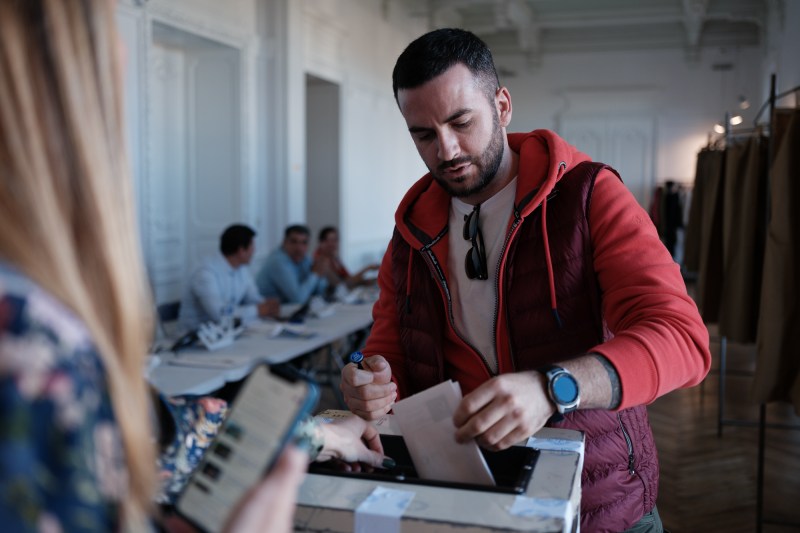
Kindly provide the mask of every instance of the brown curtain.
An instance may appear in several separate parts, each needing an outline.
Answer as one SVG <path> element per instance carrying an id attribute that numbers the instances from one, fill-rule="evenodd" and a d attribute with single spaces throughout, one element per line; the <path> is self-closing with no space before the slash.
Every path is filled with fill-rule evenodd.
<path id="1" fill-rule="evenodd" d="M 710 150 L 702 150 L 697 157 L 695 176 L 687 224 L 685 231 L 683 267 L 685 271 L 698 273 L 700 263 L 703 208 L 703 194 L 707 187 L 709 163 L 711 158 L 705 155 Z"/>
<path id="2" fill-rule="evenodd" d="M 719 320 L 719 333 L 734 341 L 745 343 L 755 343 L 760 298 L 766 224 L 767 158 L 767 138 L 761 135 L 754 135 L 742 140 L 730 142 L 726 149 L 725 171 L 723 201 L 723 273 Z"/>
<path id="3" fill-rule="evenodd" d="M 752 391 L 756 402 L 789 401 L 793 403 L 796 412 L 800 415 L 800 110 L 795 110 L 779 140 L 770 172 L 769 190 L 770 204 L 770 215 L 766 240 L 757 342 L 757 359 L 756 374 Z"/>
<path id="4" fill-rule="evenodd" d="M 722 219 L 724 184 L 724 153 L 720 151 L 701 151 L 697 158 L 702 158 L 703 162 L 698 162 L 698 168 L 702 168 L 704 173 L 702 196 L 700 209 L 701 213 L 699 230 L 700 236 L 697 290 L 697 301 L 703 320 L 707 323 L 716 323 L 718 319 L 722 288 L 723 263 L 722 258 L 722 233 L 723 223 Z"/>

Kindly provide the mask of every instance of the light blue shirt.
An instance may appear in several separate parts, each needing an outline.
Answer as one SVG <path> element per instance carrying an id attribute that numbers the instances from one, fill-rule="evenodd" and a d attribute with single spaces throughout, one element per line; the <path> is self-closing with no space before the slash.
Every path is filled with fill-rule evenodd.
<path id="1" fill-rule="evenodd" d="M 314 294 L 323 294 L 328 285 L 327 280 L 319 276 L 311 271 L 312 263 L 310 258 L 306 257 L 298 263 L 294 262 L 280 246 L 271 252 L 263 264 L 256 278 L 259 291 L 263 297 L 274 297 L 279 299 L 281 303 L 304 303 Z"/>
<path id="2" fill-rule="evenodd" d="M 182 330 L 196 329 L 201 324 L 208 321 L 219 322 L 225 314 L 230 314 L 242 320 L 244 324 L 254 321 L 258 316 L 257 304 L 263 302 L 247 264 L 234 269 L 221 253 L 203 259 L 199 266 L 193 271 L 184 290 L 179 313 L 179 325 Z"/>

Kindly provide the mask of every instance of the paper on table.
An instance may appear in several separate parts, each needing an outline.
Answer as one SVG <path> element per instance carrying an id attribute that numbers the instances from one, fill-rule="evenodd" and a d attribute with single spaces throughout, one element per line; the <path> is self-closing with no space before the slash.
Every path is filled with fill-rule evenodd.
<path id="1" fill-rule="evenodd" d="M 494 485 L 495 481 L 481 452 L 475 441 L 461 444 L 455 440 L 455 428 L 452 421 L 453 414 L 462 396 L 459 384 L 450 380 L 405 399 L 394 405 L 393 410 L 417 472 L 421 478 L 446 481 L 490 485 Z"/>
<path id="2" fill-rule="evenodd" d="M 176 358 L 166 359 L 161 363 L 171 366 L 181 366 L 199 368 L 218 368 L 223 369 L 234 368 L 251 363 L 254 359 L 250 357 L 228 356 L 206 356 L 202 355 L 196 357 Z"/>
<path id="3" fill-rule="evenodd" d="M 302 324 L 298 324 L 282 323 L 264 320 L 255 323 L 247 328 L 247 335 L 265 336 L 269 338 L 283 337 L 296 338 L 310 338 L 318 334 L 311 330 L 306 326 Z"/>

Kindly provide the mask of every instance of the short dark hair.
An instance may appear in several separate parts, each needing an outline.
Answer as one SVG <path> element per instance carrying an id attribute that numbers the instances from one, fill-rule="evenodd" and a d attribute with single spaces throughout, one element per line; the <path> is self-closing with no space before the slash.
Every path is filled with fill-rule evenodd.
<path id="1" fill-rule="evenodd" d="M 332 226 L 326 226 L 321 229 L 318 236 L 318 241 L 321 242 L 325 240 L 330 233 L 338 233 L 338 231 L 336 227 Z"/>
<path id="2" fill-rule="evenodd" d="M 296 224 L 295 225 L 291 225 L 286 228 L 284 234 L 284 240 L 289 238 L 288 237 L 292 234 L 298 233 L 303 234 L 310 237 L 310 231 L 308 227 L 304 225 Z"/>
<path id="3" fill-rule="evenodd" d="M 248 248 L 256 234 L 254 230 L 246 225 L 238 224 L 234 224 L 225 229 L 220 239 L 220 250 L 224 256 L 229 256 L 234 254 L 241 248 Z"/>
<path id="4" fill-rule="evenodd" d="M 436 77 L 458 63 L 464 64 L 480 81 L 489 97 L 493 97 L 500 84 L 491 53 L 485 42 L 472 33 L 462 29 L 444 28 L 429 32 L 410 43 L 397 59 L 392 75 L 394 96 L 397 101 L 398 89 L 410 89 L 420 86 Z"/>

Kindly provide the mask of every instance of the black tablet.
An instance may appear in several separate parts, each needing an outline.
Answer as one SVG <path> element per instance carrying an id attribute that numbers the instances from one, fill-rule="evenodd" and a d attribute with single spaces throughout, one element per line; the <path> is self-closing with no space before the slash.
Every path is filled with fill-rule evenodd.
<path id="1" fill-rule="evenodd" d="M 176 511 L 203 531 L 216 532 L 221 530 L 230 512 L 250 488 L 254 486 L 271 467 L 285 445 L 292 437 L 298 422 L 308 415 L 317 403 L 319 392 L 315 385 L 289 365 L 259 365 L 249 376 L 234 400 L 228 415 L 211 445 L 179 496 L 176 505 Z"/>

